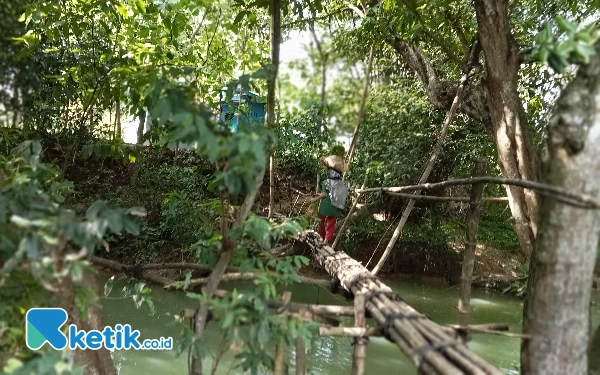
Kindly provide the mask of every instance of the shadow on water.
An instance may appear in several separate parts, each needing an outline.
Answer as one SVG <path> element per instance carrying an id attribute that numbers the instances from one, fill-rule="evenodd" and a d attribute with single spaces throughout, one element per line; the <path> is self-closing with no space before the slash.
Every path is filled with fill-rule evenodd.
<path id="1" fill-rule="evenodd" d="M 181 309 L 194 306 L 194 301 L 186 298 L 182 293 L 166 292 L 154 287 L 153 294 L 156 312 L 154 316 L 149 316 L 147 308 L 136 309 L 132 301 L 112 298 L 103 300 L 105 325 L 131 324 L 132 328 L 140 330 L 142 338 L 174 337 L 174 348 L 181 338 L 182 325 L 174 322 L 173 315 L 178 314 Z M 454 324 L 457 320 L 456 304 L 458 289 L 407 282 L 388 282 L 387 284 L 400 294 L 410 305 L 429 316 L 439 324 Z M 150 374 L 176 375 L 187 374 L 187 354 L 176 357 L 175 351 L 114 351 L 113 357 L 121 375 Z M 474 290 L 473 295 L 471 324 L 495 323 L 509 323 L 510 332 L 520 332 L 522 320 L 522 301 L 513 297 L 496 293 Z M 309 374 L 348 374 L 351 370 L 352 347 L 350 338 L 316 337 L 307 347 L 307 354 Z M 507 374 L 518 374 L 520 339 L 494 335 L 474 334 L 469 346 L 477 354 Z M 371 338 L 367 351 L 366 374 L 414 374 L 417 370 L 395 345 L 382 338 Z M 290 288 L 294 301 L 304 303 L 331 304 L 348 304 L 343 298 L 311 286 L 296 285 Z M 207 330 L 208 351 L 213 353 L 222 339 L 217 325 L 212 321 Z M 233 366 L 233 354 L 227 352 L 216 374 L 242 374 L 241 370 Z M 228 283 L 227 289 L 245 290 L 252 284 Z M 600 310 L 595 308 L 592 315 L 595 326 L 600 318 Z M 290 373 L 294 371 L 294 351 L 289 353 Z M 119 289 L 116 285 L 110 297 L 118 297 Z M 207 360 L 205 364 L 208 374 L 212 360 Z M 352 318 L 345 318 L 345 324 L 352 325 Z M 594 292 L 593 300 L 599 300 L 598 292 Z"/>

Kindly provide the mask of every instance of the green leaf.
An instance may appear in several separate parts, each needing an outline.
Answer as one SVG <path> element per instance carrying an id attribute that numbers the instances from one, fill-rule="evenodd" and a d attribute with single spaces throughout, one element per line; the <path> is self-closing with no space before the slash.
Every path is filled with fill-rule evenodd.
<path id="1" fill-rule="evenodd" d="M 201 300 L 202 302 L 205 299 L 203 294 L 200 294 L 191 292 L 187 292 L 186 295 L 188 298 Z"/>
<path id="2" fill-rule="evenodd" d="M 109 278 L 105 284 L 104 289 L 104 296 L 109 296 L 114 286 L 114 282 L 115 278 L 114 275 L 110 278 Z"/>
<path id="3" fill-rule="evenodd" d="M 124 19 L 128 19 L 129 17 L 128 11 L 125 3 L 119 3 L 121 4 L 117 5 L 117 11 L 122 15 Z"/>
<path id="4" fill-rule="evenodd" d="M 106 202 L 102 200 L 97 200 L 90 206 L 86 212 L 86 218 L 88 219 L 92 219 L 98 217 L 98 215 L 106 206 Z"/>
<path id="5" fill-rule="evenodd" d="M 123 229 L 123 219 L 122 214 L 114 210 L 110 210 L 106 212 L 106 219 L 107 217 L 109 227 L 111 231 L 117 234 L 120 234 Z"/>
<path id="6" fill-rule="evenodd" d="M 146 9 L 145 2 L 144 0 L 137 0 L 137 5 L 139 9 L 140 9 L 142 13 L 146 13 Z"/>
<path id="7" fill-rule="evenodd" d="M 154 304 L 152 300 L 152 299 L 147 297 L 146 299 L 145 297 L 145 301 L 149 309 L 151 317 L 155 315 L 155 309 Z"/>
<path id="8" fill-rule="evenodd" d="M 233 22 L 234 24 L 238 24 L 249 12 L 245 10 L 240 12 L 239 12 L 235 18 Z"/>
<path id="9" fill-rule="evenodd" d="M 568 65 L 565 59 L 554 51 L 550 51 L 548 59 L 548 63 L 553 70 L 558 73 L 561 73 L 566 67 Z"/>
<path id="10" fill-rule="evenodd" d="M 565 18 L 560 15 L 556 17 L 556 21 L 559 28 L 564 31 L 568 33 L 575 33 L 577 30 L 577 24 L 569 21 Z"/>
<path id="11" fill-rule="evenodd" d="M 538 45 L 545 45 L 550 44 L 553 42 L 554 38 L 550 24 L 551 23 L 545 22 L 542 27 L 541 31 L 536 35 L 535 39 Z"/>
<path id="12" fill-rule="evenodd" d="M 254 268 L 254 263 L 255 263 L 254 259 L 250 258 L 245 258 L 241 263 L 239 269 L 240 273 L 242 274 L 251 272 Z"/>
<path id="13" fill-rule="evenodd" d="M 223 318 L 222 328 L 225 329 L 226 329 L 232 326 L 234 318 L 235 317 L 233 312 L 232 311 L 228 311 L 226 314 L 224 320 Z"/>
<path id="14" fill-rule="evenodd" d="M 557 54 L 558 54 L 562 57 L 564 57 L 568 56 L 568 54 L 574 50 L 576 46 L 574 41 L 570 39 L 568 39 L 563 41 L 557 45 L 555 50 Z"/>
<path id="15" fill-rule="evenodd" d="M 593 46 L 584 44 L 582 43 L 577 43 L 576 46 L 576 50 L 578 54 L 586 65 L 587 64 L 589 63 L 591 57 L 597 53 L 597 52 Z"/>

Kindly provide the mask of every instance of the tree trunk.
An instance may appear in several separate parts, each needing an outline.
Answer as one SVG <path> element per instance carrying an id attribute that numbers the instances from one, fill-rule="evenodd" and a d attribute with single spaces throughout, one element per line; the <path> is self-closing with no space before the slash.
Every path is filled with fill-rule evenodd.
<path id="1" fill-rule="evenodd" d="M 93 330 L 102 330 L 104 326 L 102 320 L 102 313 L 99 308 L 90 304 L 87 308 L 87 317 L 80 317 L 79 309 L 75 301 L 75 286 L 70 276 L 65 276 L 60 278 L 57 284 L 59 306 L 67 311 L 69 324 L 75 324 L 79 329 L 88 331 Z M 84 366 L 84 375 L 117 375 L 116 367 L 115 369 L 109 350 L 102 348 L 98 350 L 76 350 L 72 351 L 73 358 L 76 365 Z M 83 280 L 83 287 L 91 289 L 96 294 L 98 290 L 98 285 L 95 276 L 92 272 L 85 272 Z"/>
<path id="2" fill-rule="evenodd" d="M 121 104 L 120 100 L 116 100 L 115 119 L 116 138 L 121 138 L 122 136 L 121 114 Z"/>
<path id="3" fill-rule="evenodd" d="M 320 100 L 322 113 L 325 114 L 326 94 L 326 82 L 327 64 L 328 56 L 324 52 L 322 48 L 321 44 L 317 36 L 314 28 L 314 24 L 310 24 L 310 29 L 313 39 L 315 42 L 320 59 L 321 71 L 321 93 Z M 321 181 L 320 170 L 316 177 L 316 185 L 315 194 L 319 194 L 321 191 Z M 317 131 L 321 131 L 318 128 Z"/>
<path id="4" fill-rule="evenodd" d="M 320 102 L 323 109 L 325 108 L 326 94 L 326 82 L 327 64 L 328 56 L 324 52 L 315 31 L 314 24 L 310 24 L 310 29 L 311 33 L 319 54 L 321 71 L 321 81 Z"/>
<path id="5" fill-rule="evenodd" d="M 479 86 L 472 86 L 467 89 L 459 108 L 460 112 L 486 125 L 490 125 L 492 136 L 498 152 L 500 169 L 504 177 L 535 180 L 539 179 L 540 170 L 538 156 L 527 133 L 527 129 L 524 110 L 517 91 L 519 62 L 517 51 L 508 20 L 508 0 L 477 0 L 475 3 L 480 39 L 486 59 L 487 80 L 484 85 L 485 95 Z M 436 107 L 442 109 L 449 109 L 458 85 L 442 78 L 422 49 L 404 39 L 399 35 L 390 35 L 386 40 L 404 59 L 409 67 L 418 76 L 431 103 Z M 524 191 L 520 188 L 512 187 L 507 189 L 514 227 L 524 254 L 529 257 L 531 253 L 536 231 L 537 211 L 537 197 L 530 191 Z"/>
<path id="6" fill-rule="evenodd" d="M 564 204 L 545 196 L 541 201 L 539 230 L 531 263 L 527 298 L 524 309 L 524 333 L 531 335 L 531 339 L 523 342 L 521 350 L 521 369 L 523 374 L 587 374 L 587 355 L 589 336 L 589 308 L 593 274 L 599 237 L 600 215 L 599 211 L 578 208 Z M 600 142 L 600 55 L 596 54 L 588 66 L 581 66 L 575 78 L 562 92 L 548 126 L 548 159 L 544 164 L 544 182 L 595 197 L 600 197 L 600 155 L 597 151 L 597 146 Z M 600 43 L 596 43 L 596 49 L 600 50 Z"/>
<path id="7" fill-rule="evenodd" d="M 137 132 L 137 144 L 139 145 L 143 144 L 143 137 L 145 128 L 146 118 L 146 112 L 142 109 L 138 115 L 139 117 L 139 122 Z"/>
<path id="8" fill-rule="evenodd" d="M 458 303 L 459 323 L 460 326 L 467 326 L 470 310 L 470 303 L 471 287 L 474 267 L 477 236 L 482 193 L 483 193 L 484 184 L 473 184 L 471 189 L 469 207 L 467 215 L 467 228 L 465 242 L 464 258 L 463 259 L 459 299 Z M 476 161 L 473 177 L 479 177 L 485 175 L 486 163 L 485 159 L 481 158 Z"/>
<path id="9" fill-rule="evenodd" d="M 280 0 L 271 0 L 270 8 L 271 14 L 270 32 L 271 46 L 271 63 L 273 67 L 272 75 L 269 80 L 268 84 L 267 103 L 267 112 L 266 117 L 267 127 L 272 130 L 275 128 L 275 108 L 276 84 L 279 64 L 281 29 L 281 5 Z M 270 187 L 268 217 L 271 218 L 274 210 L 274 197 L 275 181 L 273 169 L 274 162 L 272 153 L 270 153 L 269 163 L 270 165 Z"/>
<path id="10" fill-rule="evenodd" d="M 21 120 L 21 102 L 19 92 L 20 94 L 20 90 L 17 84 L 15 82 L 12 101 L 13 112 L 12 125 L 13 128 L 16 128 L 19 124 Z"/>
<path id="11" fill-rule="evenodd" d="M 529 136 L 524 109 L 519 96 L 518 87 L 519 57 L 517 48 L 510 27 L 508 17 L 508 0 L 475 0 L 475 4 L 480 40 L 484 54 L 487 77 L 484 83 L 487 102 L 491 119 L 491 127 L 498 154 L 498 161 L 503 177 L 539 181 L 540 168 L 538 156 Z M 514 228 L 525 256 L 529 258 L 532 252 L 536 231 L 538 200 L 534 192 L 516 187 L 507 187 L 507 194 L 512 215 Z"/>
<path id="12" fill-rule="evenodd" d="M 589 348 L 588 353 L 588 367 L 589 375 L 600 375 L 600 327 L 598 327 L 593 335 L 590 340 Z"/>

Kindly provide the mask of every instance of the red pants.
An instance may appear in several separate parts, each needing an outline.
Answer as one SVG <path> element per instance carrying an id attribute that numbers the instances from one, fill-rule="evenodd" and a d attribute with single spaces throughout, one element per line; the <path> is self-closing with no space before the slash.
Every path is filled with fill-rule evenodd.
<path id="1" fill-rule="evenodd" d="M 320 220 L 319 232 L 320 236 L 326 241 L 330 242 L 333 238 L 334 234 L 335 226 L 337 218 L 335 217 L 327 217 L 320 214 L 321 222 Z"/>

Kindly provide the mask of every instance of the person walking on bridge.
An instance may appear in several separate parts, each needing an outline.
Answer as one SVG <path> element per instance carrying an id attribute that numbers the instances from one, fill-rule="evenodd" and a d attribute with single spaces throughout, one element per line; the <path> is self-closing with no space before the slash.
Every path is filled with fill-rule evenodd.
<path id="1" fill-rule="evenodd" d="M 322 182 L 322 193 L 311 201 L 315 202 L 320 200 L 319 209 L 320 220 L 319 233 L 326 245 L 333 241 L 337 218 L 341 217 L 343 212 L 348 194 L 348 190 L 342 179 L 342 174 L 348 170 L 343 158 L 345 151 L 342 146 L 334 146 L 332 154 L 326 158 L 322 158 L 321 161 L 327 170 L 327 179 Z"/>

